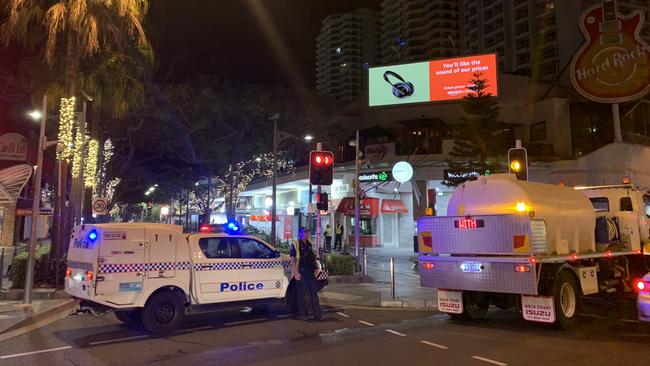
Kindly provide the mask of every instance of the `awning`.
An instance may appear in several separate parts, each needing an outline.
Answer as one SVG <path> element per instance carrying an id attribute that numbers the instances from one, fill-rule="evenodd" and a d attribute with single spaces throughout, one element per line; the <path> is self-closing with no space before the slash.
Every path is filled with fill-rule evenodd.
<path id="1" fill-rule="evenodd" d="M 384 213 L 409 213 L 408 209 L 401 200 L 393 199 L 383 199 L 382 201 L 381 208 L 381 212 Z"/>
<path id="2" fill-rule="evenodd" d="M 360 216 L 365 218 L 374 217 L 378 216 L 379 212 L 379 198 L 367 198 L 369 197 L 362 199 L 361 198 L 360 203 L 359 212 Z M 336 210 L 336 213 L 343 214 L 347 216 L 355 216 L 355 206 L 354 197 L 344 197 L 341 201 Z"/>
<path id="3" fill-rule="evenodd" d="M 16 203 L 23 188 L 31 176 L 32 172 L 32 167 L 26 164 L 22 164 L 9 167 L 0 171 L 0 202 L 5 203 Z"/>

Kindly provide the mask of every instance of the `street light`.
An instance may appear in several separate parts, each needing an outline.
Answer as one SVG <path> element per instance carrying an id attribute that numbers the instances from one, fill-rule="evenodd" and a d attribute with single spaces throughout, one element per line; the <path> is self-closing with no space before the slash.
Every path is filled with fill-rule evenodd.
<path id="1" fill-rule="evenodd" d="M 33 120 L 38 121 L 42 118 L 42 112 L 38 110 L 34 110 L 28 113 L 28 114 Z"/>
<path id="2" fill-rule="evenodd" d="M 28 250 L 27 268 L 26 271 L 23 304 L 31 304 L 31 299 L 34 274 L 35 254 L 35 250 L 37 242 L 37 224 L 40 213 L 41 185 L 43 165 L 43 151 L 48 147 L 57 144 L 57 141 L 47 141 L 45 134 L 45 130 L 47 107 L 47 96 L 44 94 L 42 104 L 42 111 L 37 113 L 33 112 L 28 114 L 33 118 L 40 117 L 40 123 L 39 138 L 37 154 L 37 162 L 35 167 L 34 188 L 34 195 L 32 207 L 32 215 L 30 235 L 30 244 Z"/>
<path id="3" fill-rule="evenodd" d="M 308 134 L 304 136 L 304 140 L 308 142 L 313 140 L 314 138 L 315 137 L 309 134 Z"/>

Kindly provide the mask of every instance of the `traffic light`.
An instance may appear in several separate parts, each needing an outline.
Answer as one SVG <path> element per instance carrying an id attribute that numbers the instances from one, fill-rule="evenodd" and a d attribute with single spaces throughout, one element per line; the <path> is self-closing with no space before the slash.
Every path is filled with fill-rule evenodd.
<path id="1" fill-rule="evenodd" d="M 333 153 L 329 151 L 310 151 L 310 158 L 309 177 L 311 185 L 331 185 L 333 180 L 333 170 L 334 164 Z"/>
<path id="2" fill-rule="evenodd" d="M 508 152 L 508 156 L 509 172 L 515 174 L 518 180 L 528 180 L 528 169 L 527 152 L 525 148 L 511 148 Z"/>
<path id="3" fill-rule="evenodd" d="M 327 211 L 328 209 L 328 194 L 326 193 L 319 193 L 321 194 L 316 194 L 316 203 L 317 209 L 323 211 Z"/>

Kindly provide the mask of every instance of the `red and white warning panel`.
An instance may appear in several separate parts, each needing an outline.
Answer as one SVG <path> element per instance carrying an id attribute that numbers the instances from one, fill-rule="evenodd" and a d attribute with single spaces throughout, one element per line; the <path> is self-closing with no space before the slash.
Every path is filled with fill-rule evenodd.
<path id="1" fill-rule="evenodd" d="M 447 313 L 460 314 L 463 312 L 463 308 L 462 291 L 446 290 L 438 289 L 437 292 L 438 310 Z"/>
<path id="2" fill-rule="evenodd" d="M 556 319 L 553 297 L 551 296 L 536 296 L 522 295 L 522 311 L 524 320 L 547 323 L 554 323 Z"/>

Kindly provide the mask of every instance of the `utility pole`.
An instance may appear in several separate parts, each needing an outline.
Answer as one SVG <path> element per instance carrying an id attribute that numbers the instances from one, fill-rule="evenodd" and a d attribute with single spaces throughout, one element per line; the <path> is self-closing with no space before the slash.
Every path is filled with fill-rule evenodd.
<path id="1" fill-rule="evenodd" d="M 359 132 L 357 129 L 356 133 L 355 144 L 355 176 L 354 180 L 355 208 L 355 256 L 359 261 L 359 221 L 360 191 L 361 193 L 360 186 L 359 178 L 360 172 L 359 149 Z"/>
<path id="2" fill-rule="evenodd" d="M 317 206 L 316 211 L 316 238 L 317 252 L 317 256 L 320 260 L 321 252 L 321 213 L 319 208 Z M 318 202 L 320 199 L 321 189 L 322 189 L 321 185 L 317 185 L 317 194 L 319 198 Z M 316 151 L 321 151 L 322 149 L 322 143 L 318 142 L 316 146 Z"/>
<path id="3" fill-rule="evenodd" d="M 208 177 L 207 200 L 206 215 L 206 219 L 205 223 L 210 224 L 211 224 L 211 206 L 210 208 L 211 202 L 211 177 L 210 173 L 208 173 Z"/>
<path id="4" fill-rule="evenodd" d="M 29 246 L 25 281 L 24 295 L 23 304 L 31 304 L 31 299 L 34 275 L 35 249 L 37 242 L 37 225 L 40 214 L 41 183 L 43 166 L 43 153 L 47 144 L 45 134 L 45 129 L 47 109 L 47 95 L 44 94 L 41 115 L 40 128 L 37 155 L 37 161 L 35 169 L 35 175 L 33 183 L 34 189 L 34 195 L 32 207 L 32 215 L 30 235 L 30 244 Z"/>
<path id="5" fill-rule="evenodd" d="M 277 151 L 278 147 L 277 134 L 277 122 L 279 118 L 279 113 L 275 113 L 272 117 L 268 118 L 273 121 L 273 158 L 272 190 L 271 220 L 271 245 L 276 246 L 276 237 L 277 203 L 276 204 L 277 198 Z"/>

